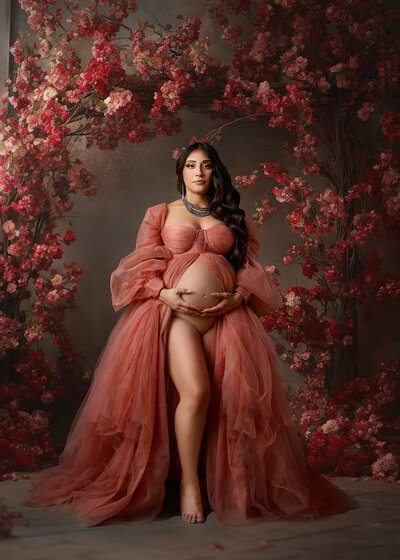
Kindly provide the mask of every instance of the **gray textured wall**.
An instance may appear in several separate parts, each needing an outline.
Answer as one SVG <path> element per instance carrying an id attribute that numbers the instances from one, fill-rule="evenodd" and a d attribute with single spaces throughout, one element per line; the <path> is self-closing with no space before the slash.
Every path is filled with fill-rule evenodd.
<path id="1" fill-rule="evenodd" d="M 77 309 L 69 314 L 67 324 L 77 349 L 83 356 L 88 367 L 95 365 L 97 358 L 122 310 L 116 314 L 112 309 L 109 288 L 109 276 L 122 257 L 134 249 L 137 231 L 147 207 L 163 201 L 169 202 L 179 197 L 176 187 L 175 162 L 171 155 L 174 148 L 187 145 L 192 135 L 202 136 L 219 123 L 187 111 L 182 116 L 184 124 L 180 133 L 172 137 L 159 137 L 149 142 L 134 145 L 126 142 L 112 152 L 95 149 L 85 150 L 77 144 L 77 153 L 86 167 L 94 173 L 99 191 L 95 197 L 76 196 L 69 220 L 60 222 L 60 232 L 72 226 L 77 241 L 65 249 L 64 262 L 73 260 L 84 270 L 76 299 Z M 286 155 L 276 147 L 281 145 L 281 131 L 270 130 L 260 118 L 259 122 L 239 124 L 228 128 L 217 148 L 232 176 L 246 174 L 255 169 L 260 161 L 283 161 Z M 360 371 L 363 375 L 375 370 L 382 359 L 388 360 L 398 357 L 399 303 L 389 302 L 375 310 L 373 323 L 361 329 Z M 285 249 L 299 240 L 290 232 L 285 220 L 286 207 L 267 222 L 259 233 L 261 244 L 259 259 L 262 264 L 275 264 L 282 271 L 281 290 L 306 281 L 295 267 L 285 267 L 282 262 Z M 129 24 L 134 25 L 138 17 L 152 19 L 152 13 L 161 22 L 175 23 L 177 14 L 192 15 L 198 13 L 199 3 L 193 0 L 176 0 L 165 3 L 138 0 L 139 10 L 132 18 Z M 267 185 L 259 168 L 260 179 L 254 188 L 245 192 L 242 197 L 242 207 L 250 214 L 254 212 L 254 201 L 261 198 Z M 29 30 L 24 12 L 20 10 L 17 0 L 13 0 L 11 22 L 11 43 L 15 41 L 17 30 Z M 394 274 L 398 268 L 397 260 L 390 259 L 395 250 L 395 243 L 387 241 L 382 251 Z M 217 55 L 224 46 L 213 34 L 213 50 Z M 285 375 L 289 381 L 296 381 L 296 375 L 285 366 Z M 227 55 L 221 50 L 222 58 Z"/>

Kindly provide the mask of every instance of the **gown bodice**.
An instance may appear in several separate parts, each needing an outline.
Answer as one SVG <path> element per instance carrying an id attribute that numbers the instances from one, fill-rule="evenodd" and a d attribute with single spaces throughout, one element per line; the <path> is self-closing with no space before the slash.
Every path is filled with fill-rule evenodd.
<path id="1" fill-rule="evenodd" d="M 160 234 L 165 245 L 172 253 L 177 254 L 192 252 L 200 253 L 207 252 L 211 252 L 223 255 L 229 253 L 233 246 L 235 238 L 234 234 L 226 224 L 222 223 L 203 229 L 199 229 L 187 224 L 175 224 L 165 225 Z"/>

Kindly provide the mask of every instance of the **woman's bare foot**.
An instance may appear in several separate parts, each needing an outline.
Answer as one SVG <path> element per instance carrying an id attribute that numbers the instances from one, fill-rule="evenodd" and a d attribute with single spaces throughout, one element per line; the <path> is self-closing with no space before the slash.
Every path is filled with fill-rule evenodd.
<path id="1" fill-rule="evenodd" d="M 194 523 L 198 522 L 203 523 L 205 520 L 203 512 L 201 494 L 198 481 L 197 483 L 188 485 L 180 485 L 180 503 L 182 518 L 189 523 Z"/>

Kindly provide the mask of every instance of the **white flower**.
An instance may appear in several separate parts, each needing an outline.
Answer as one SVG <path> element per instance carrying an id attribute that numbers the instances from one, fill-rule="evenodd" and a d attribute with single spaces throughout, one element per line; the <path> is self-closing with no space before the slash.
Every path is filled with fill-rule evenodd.
<path id="1" fill-rule="evenodd" d="M 330 433 L 334 433 L 338 431 L 339 427 L 336 421 L 337 420 L 332 419 L 330 420 L 329 420 L 324 424 L 321 427 L 324 433 L 328 434 Z"/>
<path id="2" fill-rule="evenodd" d="M 43 99 L 46 101 L 52 98 L 58 94 L 58 92 L 54 87 L 50 86 L 46 88 L 43 93 Z"/>
<path id="3" fill-rule="evenodd" d="M 289 291 L 285 296 L 286 301 L 286 305 L 289 307 L 295 307 L 301 305 L 301 298 L 294 293 L 293 291 Z"/>

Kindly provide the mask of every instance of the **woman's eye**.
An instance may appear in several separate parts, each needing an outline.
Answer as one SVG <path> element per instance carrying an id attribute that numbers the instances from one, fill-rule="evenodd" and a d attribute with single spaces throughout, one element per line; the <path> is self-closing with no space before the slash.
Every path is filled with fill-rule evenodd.
<path id="1" fill-rule="evenodd" d="M 211 165 L 209 164 L 204 164 L 203 167 L 210 168 L 211 168 Z M 191 168 L 192 168 L 194 164 L 187 164 L 186 167 Z"/>

